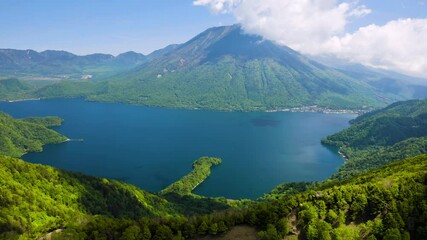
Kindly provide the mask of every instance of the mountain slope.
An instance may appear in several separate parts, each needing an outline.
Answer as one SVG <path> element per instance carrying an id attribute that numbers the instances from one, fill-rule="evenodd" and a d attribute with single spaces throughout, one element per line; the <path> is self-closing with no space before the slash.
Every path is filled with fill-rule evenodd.
<path id="1" fill-rule="evenodd" d="M 63 142 L 67 140 L 67 138 L 54 131 L 47 128 L 49 126 L 57 125 L 62 123 L 62 119 L 53 117 L 43 118 L 15 119 L 4 113 L 0 112 L 0 154 L 17 157 L 21 156 L 27 152 L 32 151 L 41 151 L 43 145 Z"/>
<path id="2" fill-rule="evenodd" d="M 124 101 L 149 105 L 176 107 L 191 107 L 230 110 L 263 110 L 316 104 L 323 107 L 340 108 L 361 108 L 365 106 L 376 106 L 396 100 L 397 96 L 379 91 L 368 84 L 348 76 L 337 70 L 319 64 L 286 47 L 279 46 L 258 36 L 244 34 L 238 25 L 226 27 L 218 27 L 209 29 L 183 44 L 176 46 L 163 55 L 126 73 L 118 75 L 109 81 L 110 89 L 104 93 L 90 97 L 94 100 L 117 101 Z"/>
<path id="3" fill-rule="evenodd" d="M 423 98 L 427 97 L 427 90 L 426 79 L 410 76 L 404 74 L 382 69 L 374 68 L 336 58 L 332 56 L 311 56 L 314 60 L 326 65 L 337 69 L 343 73 L 356 79 L 360 79 L 370 85 L 382 92 L 386 92 L 405 97 L 409 99 L 418 98 Z"/>
<path id="4" fill-rule="evenodd" d="M 425 181 L 427 174 L 427 155 L 422 155 L 415 158 L 403 160 L 366 173 L 344 182 L 298 194 L 282 197 L 278 200 L 256 203 L 245 208 L 224 210 L 207 215 L 183 216 L 173 211 L 174 205 L 152 194 L 147 193 L 132 186 L 105 179 L 93 178 L 61 171 L 48 167 L 26 163 L 15 159 L 0 157 L 0 171 L 4 177 L 0 179 L 3 193 L 0 197 L 4 206 L 0 210 L 0 238 L 9 239 L 21 236 L 21 239 L 33 239 L 57 229 L 53 235 L 68 239 L 184 239 L 191 239 L 206 235 L 219 235 L 239 225 L 249 225 L 258 231 L 258 239 L 281 239 L 285 236 L 306 239 L 402 239 L 422 239 L 426 237 L 427 192 Z M 138 218 L 145 215 L 151 218 Z M 14 196 L 20 200 L 14 202 Z"/>
<path id="5" fill-rule="evenodd" d="M 338 178 L 343 178 L 351 176 L 359 172 L 368 170 L 392 161 L 427 153 L 427 99 L 396 102 L 385 108 L 362 115 L 351 121 L 352 126 L 342 131 L 328 137 L 322 140 L 323 143 L 336 146 L 340 148 L 340 152 L 348 159 L 335 176 Z"/>
<path id="6" fill-rule="evenodd" d="M 16 79 L 0 79 L 0 95 L 2 99 L 25 98 L 29 91 L 31 91 L 32 87 L 31 86 Z"/>

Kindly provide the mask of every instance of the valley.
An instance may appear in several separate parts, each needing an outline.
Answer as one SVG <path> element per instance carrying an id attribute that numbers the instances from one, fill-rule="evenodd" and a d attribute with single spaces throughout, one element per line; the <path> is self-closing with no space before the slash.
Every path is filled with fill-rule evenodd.
<path id="1" fill-rule="evenodd" d="M 186 239 L 301 240 L 426 240 L 427 236 L 427 46 L 422 40 L 427 37 L 426 5 L 420 1 L 406 3 L 355 1 L 241 1 L 235 0 L 141 1 L 5 1 L 0 3 L 2 33 L 0 47 L 0 240 L 182 240 Z M 203 11 L 200 6 L 210 7 L 210 12 Z"/>

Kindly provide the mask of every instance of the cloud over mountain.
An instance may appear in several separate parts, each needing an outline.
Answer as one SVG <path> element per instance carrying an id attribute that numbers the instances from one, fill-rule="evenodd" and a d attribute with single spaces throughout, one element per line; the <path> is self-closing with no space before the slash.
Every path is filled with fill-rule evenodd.
<path id="1" fill-rule="evenodd" d="M 253 0 L 197 0 L 192 3 L 198 6 L 207 6 L 217 13 L 228 13 L 233 15 L 247 33 L 260 35 L 267 39 L 282 44 L 309 55 L 331 54 L 339 58 L 374 67 L 397 71 L 419 76 L 427 77 L 427 26 L 427 19 L 399 19 L 388 22 L 383 25 L 370 25 L 362 27 L 352 33 L 346 31 L 349 22 L 356 18 L 360 18 L 372 12 L 367 6 L 360 4 L 356 1 L 316 0 L 265 0 L 261 1 Z"/>

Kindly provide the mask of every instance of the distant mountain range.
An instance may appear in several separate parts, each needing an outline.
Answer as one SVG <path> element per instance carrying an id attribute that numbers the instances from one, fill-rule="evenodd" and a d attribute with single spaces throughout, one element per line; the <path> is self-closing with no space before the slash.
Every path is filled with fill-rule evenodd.
<path id="1" fill-rule="evenodd" d="M 30 79 L 44 77 L 48 79 L 67 79 L 80 78 L 85 74 L 87 78 L 107 76 L 118 73 L 118 72 L 128 70 L 138 65 L 147 61 L 147 57 L 142 54 L 134 52 L 128 52 L 115 56 L 108 54 L 92 54 L 83 56 L 79 56 L 65 51 L 59 51 L 49 50 L 41 52 L 30 50 L 0 49 L 0 74 L 3 75 Z"/>
<path id="2" fill-rule="evenodd" d="M 93 77 L 100 81 L 80 83 L 76 82 L 61 82 L 51 85 L 34 87 L 26 92 L 27 96 L 44 98 L 81 96 L 98 101 L 124 102 L 154 106 L 186 108 L 198 108 L 224 110 L 264 110 L 315 105 L 327 108 L 336 108 L 356 109 L 381 106 L 398 100 L 427 97 L 427 87 L 413 84 L 379 71 L 336 68 L 321 64 L 287 47 L 278 45 L 259 36 L 245 34 L 239 25 L 210 28 L 184 44 L 172 45 L 154 52 L 147 56 L 132 52 L 125 53 L 115 57 L 111 55 L 99 54 L 80 56 L 60 51 L 47 51 L 39 53 L 32 51 L 0 50 L 0 74 L 16 76 L 36 74 L 54 76 L 69 74 L 78 78 Z M 4 94 L 0 94 L 0 99 L 8 98 Z"/>

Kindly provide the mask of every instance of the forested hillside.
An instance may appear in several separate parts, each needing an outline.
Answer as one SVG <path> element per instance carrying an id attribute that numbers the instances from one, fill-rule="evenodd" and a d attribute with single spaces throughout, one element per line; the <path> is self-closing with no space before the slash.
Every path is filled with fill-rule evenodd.
<path id="1" fill-rule="evenodd" d="M 347 160 L 334 177 L 342 179 L 353 175 L 382 165 L 388 162 L 427 153 L 427 99 L 421 100 L 413 100 L 395 103 L 385 108 L 365 114 L 351 121 L 352 126 L 340 132 L 330 136 L 322 140 L 323 143 L 339 147 L 341 152 Z"/>
<path id="2" fill-rule="evenodd" d="M 417 157 L 394 163 L 351 179 L 345 182 L 298 194 L 285 196 L 277 200 L 257 203 L 252 206 L 222 211 L 207 215 L 184 216 L 177 205 L 129 185 L 114 181 L 64 172 L 50 167 L 26 163 L 20 160 L 4 157 L 0 157 L 2 194 L 0 199 L 2 203 L 0 225 L 1 239 L 11 239 L 21 236 L 25 239 L 33 239 L 54 230 L 60 229 L 54 234 L 70 239 L 175 239 L 192 238 L 204 235 L 219 235 L 241 224 L 251 226 L 258 231 L 258 237 L 265 239 L 281 239 L 285 236 L 306 239 L 403 239 L 425 239 L 427 235 L 426 221 L 427 209 L 427 196 L 425 180 L 427 176 L 427 155 Z"/>
<path id="3" fill-rule="evenodd" d="M 20 157 L 27 152 L 34 151 L 41 151 L 43 145 L 63 142 L 67 140 L 67 138 L 52 130 L 46 127 L 56 126 L 62 123 L 62 119 L 55 117 L 39 118 L 15 119 L 4 113 L 0 112 L 0 154 L 16 157 Z"/>

